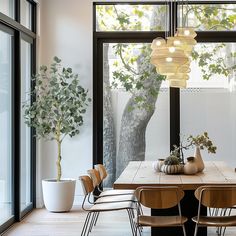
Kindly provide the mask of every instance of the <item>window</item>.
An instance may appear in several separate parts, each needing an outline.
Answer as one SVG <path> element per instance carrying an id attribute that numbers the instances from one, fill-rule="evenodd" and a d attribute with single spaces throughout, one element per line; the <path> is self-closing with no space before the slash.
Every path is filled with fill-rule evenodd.
<path id="1" fill-rule="evenodd" d="M 166 17 L 168 13 L 167 10 L 168 10 L 166 5 L 141 5 L 120 4 L 116 5 L 96 5 L 96 21 L 97 19 L 96 30 L 99 31 L 164 31 L 168 23 Z M 157 20 L 154 25 L 154 21 L 152 23 L 152 18 L 156 18 Z"/>
<path id="2" fill-rule="evenodd" d="M 181 26 L 184 23 L 188 23 L 189 27 L 193 27 L 197 30 L 202 31 L 231 31 L 231 30 L 235 31 L 236 29 L 236 9 L 235 4 L 190 4 L 192 5 L 187 5 L 181 6 L 179 7 L 180 13 L 179 12 L 180 19 L 179 21 Z"/>
<path id="3" fill-rule="evenodd" d="M 1 40 L 0 49 L 0 59 L 1 57 L 0 66 L 0 102 L 1 100 L 0 109 L 0 151 L 0 189 L 0 225 L 11 218 L 13 214 L 12 183 L 12 162 L 13 164 L 12 149 L 13 145 L 12 144 L 12 75 L 12 35 L 0 30 L 0 42 Z"/>
<path id="4" fill-rule="evenodd" d="M 180 97 L 180 110 L 181 108 L 180 131 L 181 134 L 191 134 L 196 135 L 204 132 L 208 132 L 211 139 L 218 148 L 216 153 L 214 156 L 214 160 L 222 160 L 222 157 L 230 164 L 234 165 L 233 161 L 234 157 L 234 149 L 236 138 L 236 128 L 235 124 L 236 112 L 235 102 L 236 96 L 235 76 L 228 68 L 235 64 L 235 57 L 232 56 L 231 52 L 236 52 L 236 43 L 198 43 L 196 50 L 200 53 L 204 50 L 203 55 L 207 52 L 208 56 L 207 62 L 205 66 L 199 66 L 199 60 L 198 60 L 191 64 L 192 73 L 190 75 L 189 85 L 187 89 L 181 90 Z M 192 150 L 185 151 L 185 156 L 192 156 Z M 211 155 L 204 154 L 204 159 L 211 158 Z M 220 72 L 224 70 L 224 74 Z M 203 74 L 202 70 L 206 71 Z"/>
<path id="5" fill-rule="evenodd" d="M 33 99 L 27 93 L 33 85 L 31 75 L 35 73 L 36 44 L 35 46 L 36 33 L 31 30 L 36 23 L 35 20 L 36 4 L 32 1 L 4 0 L 0 2 L 0 97 L 0 154 L 0 234 L 8 228 L 15 222 L 19 221 L 30 211 L 35 207 L 35 145 L 34 130 L 29 128 L 24 125 L 22 103 L 27 99 Z M 16 19 L 14 16 L 16 12 Z"/>
<path id="6" fill-rule="evenodd" d="M 233 89 L 235 89 L 235 83 L 231 73 L 235 67 L 236 50 L 235 45 L 236 38 L 235 23 L 235 3 L 229 2 L 209 4 L 195 1 L 181 6 L 181 2 L 173 2 L 166 5 L 160 2 L 146 3 L 94 3 L 94 8 L 96 15 L 94 22 L 94 164 L 103 162 L 108 169 L 109 177 L 104 186 L 111 186 L 129 161 L 142 160 L 155 160 L 159 158 L 165 158 L 173 148 L 173 145 L 179 145 L 182 135 L 199 134 L 204 131 L 208 132 L 217 145 L 221 146 L 219 134 L 214 127 L 226 127 L 226 121 L 228 129 L 224 130 L 223 139 L 228 140 L 231 136 L 231 140 L 223 149 L 218 152 L 217 157 L 224 156 L 233 159 L 233 144 L 236 140 L 234 119 L 236 112 L 232 106 L 235 96 Z M 155 37 L 164 37 L 169 34 L 170 28 L 174 33 L 178 24 L 181 28 L 182 24 L 196 27 L 198 31 L 197 39 L 198 43 L 193 52 L 192 57 L 190 78 L 187 89 L 169 88 L 168 82 L 163 78 L 159 78 L 159 86 L 155 87 L 154 82 L 158 76 L 150 62 L 150 44 Z M 224 119 L 224 114 L 228 114 L 230 121 Z M 194 154 L 186 151 L 186 156 Z M 202 111 L 201 119 L 197 118 Z M 195 108 L 198 115 L 195 117 Z"/>
<path id="7" fill-rule="evenodd" d="M 14 13 L 15 8 L 14 7 L 14 2 L 16 1 L 12 0 L 1 0 L 0 3 L 0 12 L 12 18 L 15 18 Z"/>
<path id="8" fill-rule="evenodd" d="M 20 177 L 21 183 L 21 209 L 22 211 L 26 208 L 32 203 L 31 194 L 31 130 L 24 122 L 24 115 L 22 111 L 21 116 L 21 153 L 21 179 Z M 26 101 L 31 99 L 29 92 L 31 87 L 31 60 L 32 62 L 31 55 L 31 44 L 22 39 L 21 42 L 21 79 L 22 77 L 21 84 L 21 102 L 22 104 Z"/>
<path id="9" fill-rule="evenodd" d="M 169 132 L 163 132 L 169 129 L 169 94 L 167 89 L 161 87 L 163 77 L 156 74 L 149 62 L 150 58 L 150 43 L 104 43 L 103 46 L 103 132 L 103 158 L 110 171 L 113 165 L 116 167 L 109 177 L 115 179 L 115 175 L 119 176 L 121 172 L 128 163 L 129 159 L 124 158 L 128 153 L 132 153 L 132 156 L 136 156 L 138 160 L 144 158 L 144 149 L 146 160 L 154 160 L 159 156 L 164 156 L 169 149 Z M 154 109 L 158 96 L 158 108 Z M 154 110 L 156 111 L 151 120 L 151 115 Z M 141 86 L 146 86 L 146 89 L 141 88 Z M 160 137 L 160 133 L 165 134 Z M 132 145 L 134 142 L 136 146 Z"/>
<path id="10" fill-rule="evenodd" d="M 30 29 L 32 29 L 32 5 L 29 1 L 25 0 L 21 0 L 21 24 L 27 28 Z"/>

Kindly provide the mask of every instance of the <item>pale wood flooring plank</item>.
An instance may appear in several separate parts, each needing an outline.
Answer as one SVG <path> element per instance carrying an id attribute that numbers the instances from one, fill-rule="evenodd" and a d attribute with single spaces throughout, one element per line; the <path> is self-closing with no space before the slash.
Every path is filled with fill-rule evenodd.
<path id="1" fill-rule="evenodd" d="M 79 206 L 74 206 L 71 212 L 67 213 L 51 213 L 44 209 L 36 209 L 21 222 L 16 224 L 6 233 L 2 236 L 79 236 L 81 232 L 84 220 L 86 216 L 86 212 L 83 212 Z M 121 212 L 105 213 L 101 214 L 96 227 L 93 230 L 90 236 L 132 236 L 126 213 L 125 211 Z M 225 236 L 236 236 L 236 227 L 228 228 Z M 209 228 L 208 231 L 208 236 L 216 236 L 215 228 Z M 150 236 L 150 229 L 145 228 L 142 236 Z M 167 234 L 162 236 L 168 236 Z M 150 212 L 146 210 L 147 213 Z"/>

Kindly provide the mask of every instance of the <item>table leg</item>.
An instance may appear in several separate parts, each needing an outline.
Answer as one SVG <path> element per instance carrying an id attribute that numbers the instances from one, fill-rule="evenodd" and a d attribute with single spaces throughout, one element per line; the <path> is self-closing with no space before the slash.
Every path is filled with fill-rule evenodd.
<path id="1" fill-rule="evenodd" d="M 193 236 L 194 234 L 195 223 L 191 220 L 192 217 L 197 215 L 198 207 L 198 200 L 195 198 L 193 190 L 185 190 L 185 195 L 181 202 L 182 215 L 187 216 L 188 220 L 185 224 L 186 232 L 187 236 Z M 152 236 L 161 236 L 165 235 L 172 236 L 183 236 L 183 232 L 181 227 L 171 227 L 167 228 L 152 228 L 151 233 Z M 175 207 L 167 209 L 161 210 L 152 209 L 151 212 L 152 215 L 177 215 L 178 213 L 178 207 Z M 198 232 L 198 236 L 207 236 L 207 228 L 205 227 L 199 227 Z M 207 208 L 203 206 L 201 208 L 201 214 L 203 215 L 207 215 Z"/>

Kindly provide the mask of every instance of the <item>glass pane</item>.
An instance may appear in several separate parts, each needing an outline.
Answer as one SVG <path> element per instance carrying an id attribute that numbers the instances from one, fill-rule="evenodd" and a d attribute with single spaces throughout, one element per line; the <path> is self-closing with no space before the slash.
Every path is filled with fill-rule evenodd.
<path id="1" fill-rule="evenodd" d="M 96 21 L 97 19 L 96 30 L 99 31 L 163 31 L 169 28 L 165 25 L 169 25 L 166 18 L 167 7 L 164 5 L 134 5 L 123 4 L 119 5 L 96 5 Z"/>
<path id="2" fill-rule="evenodd" d="M 11 134 L 12 130 L 12 118 L 11 109 L 12 111 L 11 102 L 12 102 L 11 98 L 12 96 L 11 92 L 12 64 L 12 42 L 11 35 L 0 31 L 0 87 L 0 131 L 0 169 L 0 225 L 2 224 L 12 216 L 13 209 L 12 200 L 12 138 Z"/>
<path id="3" fill-rule="evenodd" d="M 217 146 L 216 154 L 211 154 L 206 151 L 201 150 L 202 154 L 204 160 L 215 160 L 224 161 L 233 167 L 236 167 L 235 158 L 236 128 L 236 105 L 236 79 L 235 75 L 236 61 L 236 43 L 209 43 L 202 44 L 198 43 L 194 50 L 198 52 L 197 56 L 193 53 L 195 60 L 191 65 L 191 70 L 192 70 L 188 84 L 189 84 L 188 88 L 181 90 L 181 135 L 186 137 L 190 135 L 196 135 L 201 134 L 206 131 L 215 146 Z M 184 157 L 193 156 L 194 150 L 191 148 L 184 152 Z"/>
<path id="4" fill-rule="evenodd" d="M 156 160 L 166 155 L 169 151 L 169 90 L 162 87 L 162 83 L 163 77 L 157 74 L 154 67 L 150 63 L 150 57 L 151 51 L 149 43 L 127 44 L 112 43 L 103 45 L 103 76 L 103 157 L 104 163 L 109 172 L 109 176 L 106 181 L 105 186 L 110 187 L 114 181 L 120 174 L 129 162 L 137 160 Z"/>
<path id="5" fill-rule="evenodd" d="M 221 31 L 236 30 L 236 5 L 234 4 L 195 4 L 193 5 L 184 5 L 183 8 L 183 12 L 182 10 L 182 6 L 179 6 L 180 14 L 179 12 L 180 22 L 180 26 L 184 25 L 192 26 L 190 27 L 195 27 L 195 30 L 204 31 Z M 182 11 L 183 13 L 183 18 L 182 15 Z"/>
<path id="6" fill-rule="evenodd" d="M 31 29 L 32 29 L 32 7 L 30 3 L 26 0 L 21 0 L 21 24 L 25 26 L 26 28 Z"/>
<path id="7" fill-rule="evenodd" d="M 1 0 L 0 3 L 0 12 L 12 18 L 16 18 L 14 16 L 14 0 Z"/>
<path id="8" fill-rule="evenodd" d="M 31 168 L 31 145 L 30 147 L 31 141 L 31 134 L 30 129 L 24 122 L 24 118 L 22 113 L 21 116 L 21 211 L 31 203 L 31 185 L 30 187 L 31 180 L 31 176 L 30 172 Z M 30 96 L 28 92 L 30 91 L 31 83 L 31 44 L 22 40 L 21 43 L 21 98 L 21 102 L 25 102 L 25 101 L 30 99 Z"/>

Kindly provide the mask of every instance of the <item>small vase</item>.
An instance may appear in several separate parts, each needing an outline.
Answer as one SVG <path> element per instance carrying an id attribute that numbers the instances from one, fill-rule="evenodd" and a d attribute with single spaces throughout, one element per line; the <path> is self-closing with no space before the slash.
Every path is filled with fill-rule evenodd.
<path id="1" fill-rule="evenodd" d="M 196 162 L 195 163 L 195 158 L 193 157 L 188 157 L 187 160 L 187 162 L 184 166 L 184 174 L 188 175 L 192 175 L 197 173 L 198 172 L 198 168 Z"/>
<path id="2" fill-rule="evenodd" d="M 153 167 L 154 171 L 159 172 L 161 171 L 161 168 L 164 163 L 164 160 L 166 159 L 158 159 L 158 161 L 153 162 Z"/>
<path id="3" fill-rule="evenodd" d="M 166 164 L 162 165 L 161 170 L 163 172 L 166 174 L 178 174 L 182 172 L 183 166 L 179 164 L 175 165 L 164 165 Z"/>
<path id="4" fill-rule="evenodd" d="M 196 163 L 198 170 L 198 172 L 202 172 L 205 167 L 204 163 L 202 159 L 202 156 L 201 155 L 199 146 L 196 146 L 195 149 L 194 158 L 194 162 Z"/>

